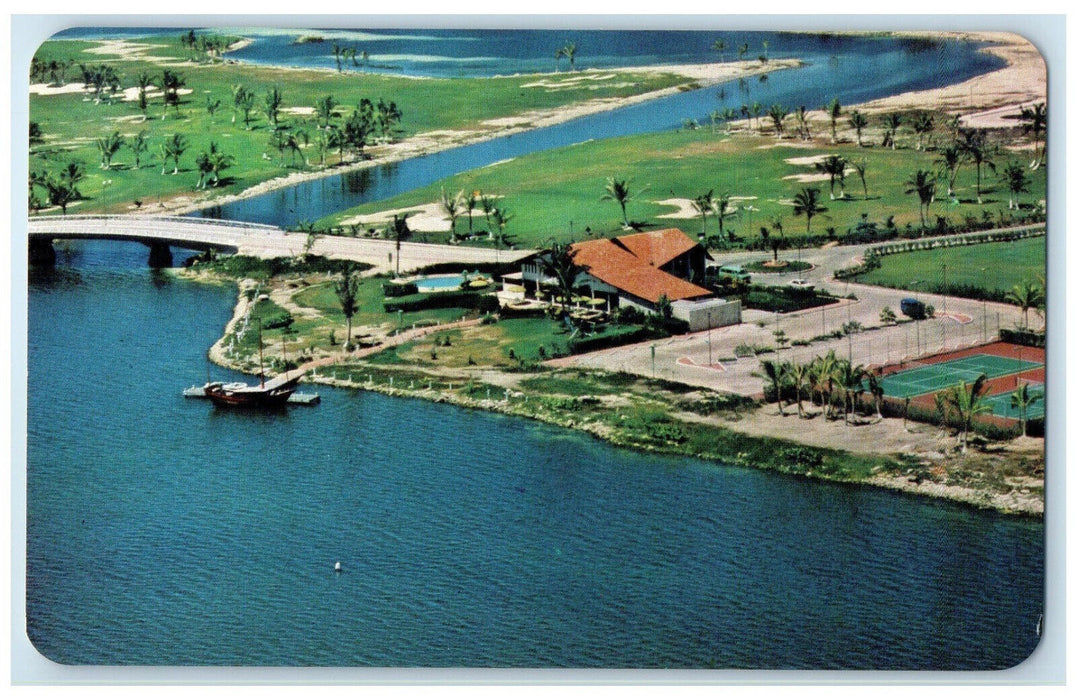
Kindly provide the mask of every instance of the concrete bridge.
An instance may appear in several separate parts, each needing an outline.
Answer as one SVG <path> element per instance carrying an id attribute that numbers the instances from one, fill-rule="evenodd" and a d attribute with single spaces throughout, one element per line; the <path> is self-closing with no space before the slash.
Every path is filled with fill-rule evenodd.
<path id="1" fill-rule="evenodd" d="M 213 249 L 265 258 L 293 256 L 307 252 L 308 234 L 287 232 L 276 227 L 240 222 L 188 217 L 163 217 L 128 215 L 102 216 L 74 215 L 30 217 L 28 229 L 30 264 L 50 264 L 56 260 L 52 241 L 62 239 L 99 239 L 136 241 L 149 246 L 149 263 L 151 267 L 166 267 L 172 264 L 171 246 L 200 250 Z M 400 253 L 400 270 L 409 270 L 432 264 L 448 262 L 473 263 L 510 262 L 530 254 L 530 250 L 496 250 L 463 246 L 402 242 Z M 395 269 L 396 243 L 390 240 L 328 236 L 318 236 L 309 250 L 310 254 L 367 263 L 384 270 Z"/>

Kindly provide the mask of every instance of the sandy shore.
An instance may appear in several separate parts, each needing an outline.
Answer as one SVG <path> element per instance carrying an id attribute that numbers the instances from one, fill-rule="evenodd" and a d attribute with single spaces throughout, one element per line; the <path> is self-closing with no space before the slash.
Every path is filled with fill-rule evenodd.
<path id="1" fill-rule="evenodd" d="M 856 107 L 866 113 L 923 109 L 942 110 L 954 115 L 964 115 L 966 126 L 985 127 L 998 126 L 998 109 L 1003 108 L 1017 115 L 1021 106 L 1047 101 L 1047 71 L 1045 61 L 1034 45 L 1017 34 L 997 32 L 941 32 L 937 33 L 907 33 L 913 35 L 991 43 L 981 51 L 1000 57 L 1008 64 L 995 71 L 975 77 L 963 82 L 935 89 L 903 93 L 861 104 Z M 993 111 L 996 121 L 989 123 L 979 123 L 976 112 Z"/>

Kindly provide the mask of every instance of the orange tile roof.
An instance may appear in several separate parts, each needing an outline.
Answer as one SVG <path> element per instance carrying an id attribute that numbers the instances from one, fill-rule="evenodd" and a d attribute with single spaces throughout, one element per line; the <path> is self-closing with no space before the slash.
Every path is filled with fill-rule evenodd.
<path id="1" fill-rule="evenodd" d="M 599 239 L 575 243 L 571 246 L 576 264 L 584 267 L 590 275 L 620 290 L 653 303 L 664 293 L 670 301 L 710 296 L 710 291 L 663 271 L 658 268 L 691 249 L 696 245 L 687 235 L 676 229 L 638 234 L 611 239 Z M 663 262 L 652 265 L 651 254 Z"/>
<path id="2" fill-rule="evenodd" d="M 640 260 L 660 268 L 699 244 L 681 230 L 673 228 L 659 231 L 645 232 L 618 237 L 613 239 L 616 244 L 620 245 Z"/>

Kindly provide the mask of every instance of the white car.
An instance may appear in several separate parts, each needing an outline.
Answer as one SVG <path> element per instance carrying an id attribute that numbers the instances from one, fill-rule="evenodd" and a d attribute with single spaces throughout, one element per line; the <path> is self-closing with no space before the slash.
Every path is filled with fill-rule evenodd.
<path id="1" fill-rule="evenodd" d="M 814 284 L 804 279 L 793 279 L 787 283 L 787 286 L 792 287 L 790 288 L 800 289 L 808 291 L 814 289 Z"/>

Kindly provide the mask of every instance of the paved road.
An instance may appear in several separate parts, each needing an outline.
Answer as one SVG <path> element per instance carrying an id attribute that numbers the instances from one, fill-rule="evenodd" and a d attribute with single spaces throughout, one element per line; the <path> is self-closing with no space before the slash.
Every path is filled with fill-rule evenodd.
<path id="1" fill-rule="evenodd" d="M 28 236 L 39 238 L 92 238 L 146 242 L 157 241 L 173 245 L 200 248 L 211 246 L 260 257 L 297 255 L 304 252 L 309 237 L 304 233 L 289 233 L 271 226 L 207 219 L 179 217 L 119 216 L 50 216 L 30 218 Z M 515 260 L 530 254 L 529 250 L 500 251 L 474 247 L 403 242 L 401 246 L 400 270 L 408 270 L 431 264 L 448 262 L 477 263 Z M 387 240 L 330 236 L 317 237 L 310 253 L 367 263 L 384 270 L 395 268 L 395 243 Z"/>

